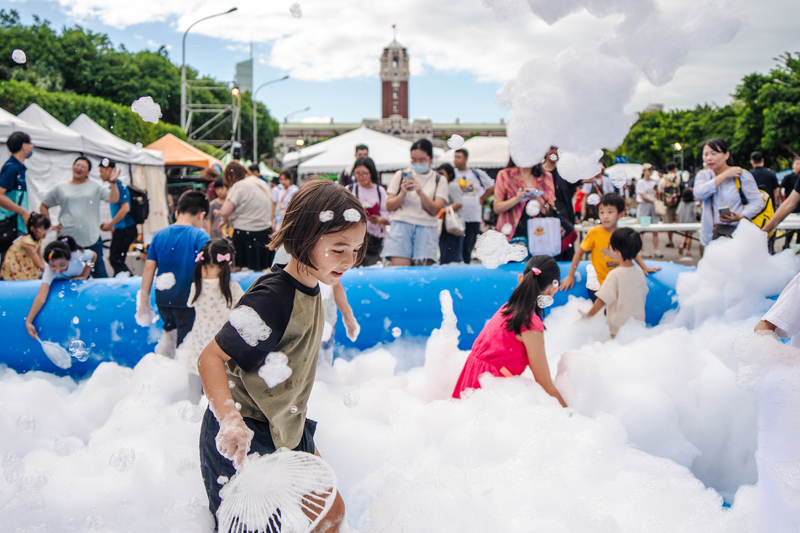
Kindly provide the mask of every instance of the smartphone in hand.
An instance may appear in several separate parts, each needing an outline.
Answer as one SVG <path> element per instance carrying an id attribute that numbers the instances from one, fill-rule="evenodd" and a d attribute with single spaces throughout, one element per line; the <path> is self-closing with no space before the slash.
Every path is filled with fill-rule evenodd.
<path id="1" fill-rule="evenodd" d="M 720 216 L 725 215 L 730 215 L 731 212 L 729 207 L 727 206 L 723 206 L 725 207 L 720 207 L 718 210 L 718 212 Z"/>

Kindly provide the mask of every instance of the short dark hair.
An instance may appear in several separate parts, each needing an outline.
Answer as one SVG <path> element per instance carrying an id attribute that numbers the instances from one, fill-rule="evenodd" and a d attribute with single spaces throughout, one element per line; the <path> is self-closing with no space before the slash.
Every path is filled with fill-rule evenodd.
<path id="1" fill-rule="evenodd" d="M 416 150 L 421 150 L 425 152 L 429 157 L 433 158 L 433 147 L 432 143 L 427 139 L 423 138 L 419 139 L 412 144 L 410 149 L 411 151 Z"/>
<path id="2" fill-rule="evenodd" d="M 45 215 L 38 213 L 31 213 L 27 222 L 26 227 L 30 236 L 34 237 L 33 228 L 41 227 L 48 230 L 51 226 L 51 222 L 49 218 Z"/>
<path id="3" fill-rule="evenodd" d="M 724 154 L 730 152 L 730 150 L 725 139 L 719 137 L 717 138 L 713 138 L 706 141 L 701 144 L 700 148 L 701 156 L 703 149 L 707 146 L 715 152 Z M 730 166 L 734 165 L 734 160 L 730 155 L 726 162 L 726 164 Z"/>
<path id="4" fill-rule="evenodd" d="M 103 168 L 115 168 L 116 165 L 115 162 L 107 158 L 103 158 L 100 162 L 99 166 Z"/>
<path id="5" fill-rule="evenodd" d="M 294 183 L 294 175 L 291 169 L 285 168 L 281 170 L 279 174 L 279 179 L 281 175 L 282 176 Z"/>
<path id="6" fill-rule="evenodd" d="M 438 170 L 444 170 L 447 176 L 449 182 L 453 181 L 455 178 L 455 171 L 453 166 L 448 163 L 443 163 L 443 164 L 439 166 Z"/>
<path id="7" fill-rule="evenodd" d="M 23 144 L 27 143 L 31 143 L 31 139 L 29 135 L 21 131 L 17 131 L 12 133 L 8 138 L 6 142 L 7 146 L 9 150 L 12 154 L 18 152 L 22 149 Z"/>
<path id="8" fill-rule="evenodd" d="M 376 184 L 379 184 L 379 180 L 378 173 L 375 166 L 374 162 L 371 158 L 367 157 L 360 157 L 353 166 L 353 170 L 360 166 L 364 166 L 370 173 L 371 181 Z"/>
<path id="9" fill-rule="evenodd" d="M 461 153 L 466 158 L 470 157 L 469 156 L 469 154 L 467 150 L 463 148 L 460 148 L 456 150 L 455 153 Z"/>
<path id="10" fill-rule="evenodd" d="M 88 169 L 90 172 L 92 168 L 92 164 L 90 160 L 86 157 L 82 155 L 78 157 L 77 157 L 73 163 L 73 167 L 78 161 L 84 161 L 88 164 Z"/>
<path id="11" fill-rule="evenodd" d="M 365 150 L 369 153 L 369 149 L 367 145 L 363 144 L 359 144 L 355 146 L 355 152 L 357 152 L 360 150 Z"/>
<path id="12" fill-rule="evenodd" d="M 763 154 L 759 151 L 755 151 L 751 153 L 750 158 L 753 162 L 758 163 L 762 163 L 764 159 Z"/>
<path id="13" fill-rule="evenodd" d="M 225 168 L 223 175 L 224 182 L 228 188 L 232 187 L 237 182 L 246 178 L 247 176 L 247 169 L 242 165 L 236 161 L 231 161 Z"/>
<path id="14" fill-rule="evenodd" d="M 688 187 L 683 191 L 682 196 L 682 201 L 688 203 L 690 203 L 694 201 L 694 196 L 693 189 Z"/>
<path id="15" fill-rule="evenodd" d="M 219 188 L 227 188 L 222 177 L 218 177 L 214 180 L 213 185 L 214 189 Z"/>
<path id="16" fill-rule="evenodd" d="M 674 162 L 668 162 L 666 166 L 666 168 L 667 172 L 671 172 L 677 170 L 678 167 L 676 163 Z"/>
<path id="17" fill-rule="evenodd" d="M 599 205 L 604 206 L 610 206 L 615 207 L 618 213 L 624 213 L 625 209 L 625 199 L 619 194 L 615 192 L 611 193 L 607 193 L 601 197 Z"/>
<path id="18" fill-rule="evenodd" d="M 631 260 L 635 259 L 642 249 L 642 241 L 640 236 L 634 229 L 627 227 L 615 229 L 610 238 L 610 244 L 611 248 L 619 252 L 624 260 Z"/>
<path id="19" fill-rule="evenodd" d="M 283 246 L 288 254 L 301 264 L 314 269 L 318 268 L 312 262 L 311 257 L 312 251 L 322 236 L 347 230 L 357 224 L 366 224 L 366 214 L 360 200 L 343 187 L 328 179 L 317 179 L 305 184 L 291 199 L 282 220 L 280 229 L 272 237 L 269 248 L 275 250 Z M 368 235 L 365 231 L 364 241 L 359 251 L 355 264 L 359 264 L 366 254 Z M 360 216 L 359 221 L 351 222 L 344 218 L 344 212 L 351 209 L 355 210 Z M 325 222 L 320 221 L 320 214 L 325 211 L 333 211 L 333 218 Z"/>
<path id="20" fill-rule="evenodd" d="M 202 212 L 208 213 L 209 209 L 209 202 L 205 194 L 199 191 L 186 191 L 179 198 L 177 210 L 177 214 L 182 214 L 187 213 L 194 216 Z"/>
<path id="21" fill-rule="evenodd" d="M 260 169 L 258 165 L 259 164 L 255 164 L 255 163 L 248 166 L 248 170 L 249 170 L 252 172 L 259 172 L 260 175 Z"/>

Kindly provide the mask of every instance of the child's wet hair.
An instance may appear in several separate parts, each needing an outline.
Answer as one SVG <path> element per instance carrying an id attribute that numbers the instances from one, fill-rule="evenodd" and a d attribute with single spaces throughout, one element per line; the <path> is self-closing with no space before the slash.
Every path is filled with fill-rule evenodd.
<path id="1" fill-rule="evenodd" d="M 556 261 L 551 257 L 544 255 L 532 256 L 527 262 L 524 271 L 522 281 L 512 294 L 501 315 L 510 318 L 507 325 L 507 330 L 517 335 L 521 334 L 521 329 L 530 325 L 531 318 L 535 314 L 543 319 L 543 310 L 538 303 L 538 297 L 551 286 L 560 279 L 560 269 Z"/>
<path id="2" fill-rule="evenodd" d="M 642 240 L 639 234 L 631 228 L 617 228 L 612 234 L 610 238 L 610 247 L 620 253 L 623 260 L 634 260 L 642 248 Z"/>
<path id="3" fill-rule="evenodd" d="M 63 259 L 70 260 L 72 252 L 83 250 L 83 247 L 77 244 L 73 237 L 68 235 L 59 235 L 56 240 L 48 244 L 45 248 L 43 255 L 44 259 L 48 262 L 52 260 Z"/>
<path id="4" fill-rule="evenodd" d="M 620 214 L 625 212 L 625 201 L 623 197 L 618 193 L 614 192 L 615 193 L 608 193 L 602 196 L 599 205 L 603 206 L 607 206 L 616 208 L 617 212 Z"/>
<path id="5" fill-rule="evenodd" d="M 45 215 L 38 213 L 31 213 L 27 222 L 26 227 L 29 235 L 36 240 L 40 240 L 36 238 L 34 230 L 36 228 L 41 228 L 46 230 L 50 230 L 51 224 L 50 219 Z"/>
<path id="6" fill-rule="evenodd" d="M 278 232 L 274 234 L 269 246 L 273 251 L 283 245 L 287 253 L 300 263 L 314 269 L 318 268 L 312 263 L 311 253 L 321 237 L 325 235 L 344 231 L 358 224 L 366 224 L 366 214 L 360 201 L 351 193 L 343 187 L 332 181 L 325 179 L 319 179 L 304 184 L 290 201 Z M 367 235 L 365 231 L 364 241 L 359 251 L 355 264 L 359 264 L 366 254 Z M 360 215 L 359 220 L 354 222 L 345 219 L 344 212 L 352 209 Z M 321 221 L 320 214 L 327 211 L 332 212 L 332 218 Z"/>
<path id="7" fill-rule="evenodd" d="M 229 308 L 232 302 L 232 295 L 230 289 L 230 285 L 231 265 L 234 259 L 234 249 L 231 243 L 227 239 L 219 238 L 207 241 L 195 259 L 196 264 L 193 276 L 193 280 L 195 288 L 195 293 L 192 304 L 196 302 L 202 291 L 203 280 L 202 269 L 203 265 L 215 265 L 219 266 L 221 270 L 219 278 L 220 290 L 224 297 Z"/>

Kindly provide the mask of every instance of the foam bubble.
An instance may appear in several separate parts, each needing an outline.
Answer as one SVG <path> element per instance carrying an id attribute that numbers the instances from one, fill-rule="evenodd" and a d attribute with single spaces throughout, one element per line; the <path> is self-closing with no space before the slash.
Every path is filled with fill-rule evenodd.
<path id="1" fill-rule="evenodd" d="M 66 457 L 78 450 L 84 448 L 84 445 L 82 441 L 76 437 L 57 437 L 54 441 L 54 450 L 56 454 L 61 457 Z"/>
<path id="2" fill-rule="evenodd" d="M 598 162 L 603 156 L 603 150 L 595 150 L 589 155 L 585 156 L 578 154 L 570 153 L 559 149 L 559 161 L 558 170 L 560 175 L 566 180 L 573 183 L 595 177 L 598 173 Z"/>
<path id="3" fill-rule="evenodd" d="M 333 220 L 334 216 L 334 212 L 330 210 L 328 210 L 320 212 L 319 217 L 320 222 L 324 223 Z"/>
<path id="4" fill-rule="evenodd" d="M 18 64 L 25 64 L 27 60 L 26 55 L 24 51 L 19 49 L 14 49 L 11 56 L 13 61 Z"/>
<path id="5" fill-rule="evenodd" d="M 360 401 L 360 396 L 355 393 L 347 393 L 343 398 L 343 402 L 346 407 L 351 408 L 355 408 Z"/>
<path id="6" fill-rule="evenodd" d="M 154 285 L 156 290 L 163 291 L 169 290 L 173 288 L 176 283 L 176 278 L 173 272 L 165 272 L 158 275 L 155 279 Z"/>
<path id="7" fill-rule="evenodd" d="M 530 200 L 526 205 L 526 212 L 530 218 L 536 217 L 541 212 L 541 207 L 540 203 L 536 200 Z"/>
<path id="8" fill-rule="evenodd" d="M 598 291 L 601 287 L 597 273 L 595 268 L 590 262 L 586 267 L 587 278 L 586 282 L 586 286 L 587 290 Z"/>
<path id="9" fill-rule="evenodd" d="M 21 432 L 25 433 L 29 433 L 33 432 L 36 426 L 36 422 L 34 417 L 29 415 L 23 415 L 18 418 L 17 423 L 17 427 Z"/>
<path id="10" fill-rule="evenodd" d="M 391 333 L 394 338 L 398 338 L 402 335 L 402 331 L 401 328 L 397 327 L 393 327 L 395 328 L 392 328 Z"/>
<path id="11" fill-rule="evenodd" d="M 243 340 L 250 346 L 255 347 L 261 341 L 267 340 L 270 336 L 272 332 L 271 328 L 267 326 L 255 310 L 248 306 L 241 305 L 229 313 L 229 321 Z"/>
<path id="12" fill-rule="evenodd" d="M 109 460 L 109 465 L 121 473 L 124 473 L 130 470 L 135 460 L 136 456 L 135 451 L 129 447 L 122 447 L 115 451 L 111 456 Z"/>
<path id="13" fill-rule="evenodd" d="M 152 124 L 157 124 L 162 116 L 161 108 L 158 103 L 154 102 L 153 98 L 149 96 L 145 96 L 138 99 L 131 104 L 131 110 L 140 116 L 144 121 L 154 123 Z"/>
<path id="14" fill-rule="evenodd" d="M 612 183 L 617 189 L 621 189 L 627 184 L 628 180 L 627 173 L 623 169 L 619 168 L 614 168 L 609 171 L 609 178 Z"/>
<path id="15" fill-rule="evenodd" d="M 448 146 L 452 149 L 459 149 L 464 143 L 464 138 L 457 134 L 452 134 L 450 138 L 447 141 Z"/>
<path id="16" fill-rule="evenodd" d="M 288 358 L 284 353 L 278 352 L 272 352 L 267 357 L 265 362 L 259 370 L 258 375 L 262 378 L 269 388 L 273 388 L 278 385 L 284 382 L 292 376 L 292 370 L 288 365 Z"/>
<path id="17" fill-rule="evenodd" d="M 593 193 L 588 196 L 586 201 L 588 205 L 595 206 L 599 204 L 601 200 L 601 196 L 595 193 Z"/>
<path id="18" fill-rule="evenodd" d="M 290 12 L 293 18 L 300 19 L 303 15 L 302 8 L 300 4 L 299 3 L 295 3 L 290 6 Z"/>
<path id="19" fill-rule="evenodd" d="M 528 251 L 524 246 L 515 244 L 513 246 L 504 235 L 493 230 L 489 230 L 478 237 L 475 248 L 475 255 L 482 263 L 486 268 L 493 269 L 501 265 L 514 261 L 523 261 L 528 255 Z"/>
<path id="20" fill-rule="evenodd" d="M 509 235 L 511 234 L 513 230 L 513 226 L 509 223 L 505 223 L 502 227 L 501 229 L 501 233 L 505 235 Z"/>
<path id="21" fill-rule="evenodd" d="M 353 223 L 361 221 L 361 216 L 359 212 L 354 208 L 350 208 L 345 210 L 343 214 L 344 219 L 349 222 Z"/>

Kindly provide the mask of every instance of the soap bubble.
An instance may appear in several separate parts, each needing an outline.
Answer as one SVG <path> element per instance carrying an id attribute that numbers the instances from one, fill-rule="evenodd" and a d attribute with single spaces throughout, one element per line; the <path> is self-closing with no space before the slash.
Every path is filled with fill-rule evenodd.
<path id="1" fill-rule="evenodd" d="M 57 437 L 54 441 L 54 450 L 57 455 L 63 457 L 69 456 L 71 454 L 75 451 L 84 447 L 83 441 L 76 437 Z"/>
<path id="2" fill-rule="evenodd" d="M 17 422 L 17 426 L 20 431 L 24 433 L 30 433 L 34 430 L 36 425 L 35 418 L 29 415 L 23 415 L 18 418 Z"/>
<path id="3" fill-rule="evenodd" d="M 290 411 L 291 414 L 296 414 L 298 410 L 297 406 L 293 406 L 295 405 L 291 406 Z"/>
<path id="4" fill-rule="evenodd" d="M 78 287 L 77 283 L 74 282 L 70 284 L 70 288 L 72 291 L 76 291 L 78 288 Z"/>
<path id="5" fill-rule="evenodd" d="M 526 208 L 526 212 L 529 217 L 536 217 L 541 212 L 541 207 L 540 203 L 536 200 L 532 200 L 527 203 Z"/>
<path id="6" fill-rule="evenodd" d="M 614 168 L 609 171 L 609 178 L 612 183 L 617 189 L 621 189 L 627 184 L 628 178 L 627 174 L 623 169 L 619 168 Z"/>
<path id="7" fill-rule="evenodd" d="M 267 357 L 263 366 L 258 371 L 258 375 L 262 378 L 269 388 L 273 388 L 278 385 L 286 381 L 292 374 L 292 370 L 288 365 L 288 358 L 284 353 L 278 352 L 271 352 Z"/>
<path id="8" fill-rule="evenodd" d="M 453 134 L 447 141 L 448 146 L 452 149 L 457 149 L 461 147 L 464 143 L 464 138 L 457 134 Z"/>
<path id="9" fill-rule="evenodd" d="M 178 413 L 181 419 L 189 423 L 198 423 L 202 420 L 205 410 L 197 404 L 197 406 L 188 401 L 182 404 L 178 409 Z"/>
<path id="10" fill-rule="evenodd" d="M 238 412 L 239 411 L 242 409 L 242 404 L 236 401 L 234 405 Z"/>
<path id="11" fill-rule="evenodd" d="M 79 317 L 75 316 L 72 320 L 72 323 L 76 325 L 79 324 L 80 320 Z"/>
<path id="12" fill-rule="evenodd" d="M 123 447 L 114 452 L 109 459 L 109 465 L 121 473 L 129 471 L 134 463 L 136 455 L 134 450 L 129 447 Z"/>
<path id="13" fill-rule="evenodd" d="M 84 342 L 80 340 L 72 340 L 69 345 L 68 350 L 71 356 L 75 357 L 79 361 L 86 361 L 89 355 L 89 351 L 86 346 Z"/>
<path id="14" fill-rule="evenodd" d="M 135 101 L 131 105 L 131 110 L 140 116 L 143 120 L 154 124 L 158 124 L 159 120 L 162 116 L 161 108 L 159 104 L 155 102 L 151 96 L 145 96 L 147 97 L 142 97 Z"/>
<path id="15" fill-rule="evenodd" d="M 266 325 L 257 312 L 249 306 L 241 305 L 229 313 L 229 322 L 234 328 L 240 336 L 249 346 L 253 347 L 257 346 L 260 341 L 264 341 L 270 337 L 272 331 L 270 327 Z"/>
<path id="16" fill-rule="evenodd" d="M 12 51 L 12 60 L 18 64 L 22 64 L 26 63 L 26 55 L 24 51 L 22 50 L 16 49 Z"/>
<path id="17" fill-rule="evenodd" d="M 332 210 L 327 210 L 325 211 L 320 212 L 319 217 L 320 222 L 324 223 L 330 221 L 334 218 L 334 214 Z"/>
<path id="18" fill-rule="evenodd" d="M 292 16 L 293 17 L 297 19 L 301 18 L 303 15 L 302 8 L 299 3 L 295 3 L 290 6 L 290 12 Z"/>
<path id="19" fill-rule="evenodd" d="M 391 333 L 394 338 L 399 338 L 402 334 L 402 330 L 398 327 L 394 327 L 393 329 L 392 327 Z"/>
<path id="20" fill-rule="evenodd" d="M 228 383 L 229 388 L 231 389 L 235 388 L 235 384 L 234 382 L 229 380 Z"/>
<path id="21" fill-rule="evenodd" d="M 361 215 L 355 208 L 350 208 L 344 211 L 343 216 L 345 220 L 352 223 L 359 222 L 361 219 Z"/>
<path id="22" fill-rule="evenodd" d="M 476 256 L 486 268 L 493 269 L 503 264 L 513 261 L 523 261 L 528 255 L 528 251 L 526 247 L 521 245 L 510 244 L 505 236 L 493 230 L 490 230 L 478 237 L 475 248 L 475 252 Z"/>
<path id="23" fill-rule="evenodd" d="M 592 206 L 596 206 L 600 203 L 601 199 L 599 195 L 595 193 L 591 193 L 587 198 L 587 204 Z"/>
<path id="24" fill-rule="evenodd" d="M 355 408 L 360 401 L 360 396 L 355 393 L 347 393 L 343 398 L 343 402 L 346 407 L 351 408 Z"/>
<path id="25" fill-rule="evenodd" d="M 13 484 L 21 478 L 24 472 L 24 464 L 16 452 L 10 450 L 5 456 L 2 462 L 3 476 L 6 482 Z"/>

